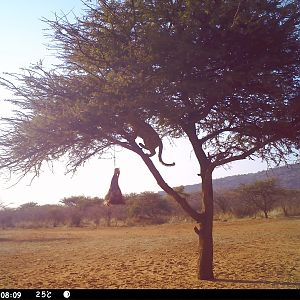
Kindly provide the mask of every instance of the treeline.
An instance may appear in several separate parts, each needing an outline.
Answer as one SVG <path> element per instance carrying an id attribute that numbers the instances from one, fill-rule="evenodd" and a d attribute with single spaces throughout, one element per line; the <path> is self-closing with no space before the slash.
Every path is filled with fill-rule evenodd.
<path id="1" fill-rule="evenodd" d="M 0 203 L 0 227 L 5 228 L 16 227 L 29 228 L 44 227 L 73 226 L 77 227 L 84 226 L 91 226 L 95 227 L 104 226 L 123 226 L 157 224 L 187 221 L 191 220 L 176 202 L 172 200 L 169 196 L 165 196 L 158 193 L 148 192 L 144 192 L 139 194 L 133 194 L 125 195 L 126 205 L 104 206 L 104 199 L 81 196 L 75 196 L 62 199 L 58 205 L 39 205 L 34 202 L 26 203 L 15 209 L 9 208 Z M 263 217 L 268 218 L 271 214 L 289 216 L 300 215 L 300 190 L 283 189 L 279 188 L 275 179 L 263 180 L 247 185 L 242 185 L 235 189 L 227 190 L 215 194 L 215 220 L 221 219 L 225 220 L 229 218 L 256 217 Z M 183 186 L 176 188 L 178 192 L 187 198 L 191 206 L 197 210 L 201 210 L 199 202 L 200 193 L 185 194 Z"/>
<path id="2" fill-rule="evenodd" d="M 261 216 L 268 218 L 273 212 L 273 215 L 283 215 L 286 217 L 291 216 L 300 215 L 300 189 L 288 189 L 279 187 L 277 179 L 272 178 L 270 179 L 256 181 L 250 184 L 243 184 L 238 187 L 239 188 L 221 191 L 215 194 L 215 214 L 232 215 L 239 218 L 248 216 L 251 217 Z"/>

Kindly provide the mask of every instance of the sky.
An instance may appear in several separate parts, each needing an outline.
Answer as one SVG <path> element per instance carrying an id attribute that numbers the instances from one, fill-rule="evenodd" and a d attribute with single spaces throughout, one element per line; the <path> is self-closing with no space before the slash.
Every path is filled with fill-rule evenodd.
<path id="1" fill-rule="evenodd" d="M 0 77 L 3 77 L 5 72 L 11 72 L 22 73 L 21 68 L 25 68 L 42 60 L 44 65 L 50 66 L 57 62 L 52 51 L 46 47 L 52 41 L 44 34 L 49 33 L 47 25 L 42 20 L 43 18 L 54 19 L 54 14 L 62 15 L 62 13 L 68 14 L 72 19 L 72 13 L 81 16 L 84 12 L 84 6 L 80 0 L 15 0 L 0 2 Z M 11 180 L 7 180 L 7 174 L 0 173 L 0 202 L 11 207 L 17 207 L 28 202 L 35 202 L 40 205 L 47 204 L 56 204 L 65 197 L 75 196 L 104 197 L 108 190 L 114 167 L 114 163 L 111 157 L 107 156 L 101 159 L 97 157 L 93 158 L 80 168 L 75 175 L 65 174 L 65 166 L 63 160 L 54 163 L 53 170 L 45 165 L 40 176 L 31 182 L 32 175 L 27 176 L 17 183 L 17 176 L 12 173 Z M 198 163 L 189 144 L 186 140 L 180 139 L 175 144 L 165 140 L 164 145 L 163 157 L 166 162 L 176 162 L 175 167 L 163 167 L 155 156 L 153 160 L 167 183 L 171 186 L 175 186 L 200 183 Z M 150 191 L 160 191 L 160 188 L 139 156 L 127 150 L 116 148 L 116 166 L 121 168 L 119 184 L 123 193 Z M 214 171 L 213 178 L 218 178 L 241 174 L 253 173 L 267 169 L 267 165 L 259 160 L 244 160 L 233 163 L 229 166 L 219 168 Z M 12 115 L 12 107 L 3 101 L 11 96 L 8 91 L 0 86 L 0 117 Z"/>

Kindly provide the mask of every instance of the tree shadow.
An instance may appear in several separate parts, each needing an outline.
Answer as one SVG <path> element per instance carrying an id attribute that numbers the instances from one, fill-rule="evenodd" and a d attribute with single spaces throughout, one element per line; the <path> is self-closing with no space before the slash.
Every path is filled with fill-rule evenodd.
<path id="1" fill-rule="evenodd" d="M 8 242 L 13 240 L 9 238 L 0 238 L 0 242 Z"/>
<path id="2" fill-rule="evenodd" d="M 297 286 L 297 284 L 300 288 L 300 282 L 289 282 L 277 281 L 259 280 L 247 280 L 233 279 L 229 279 L 217 278 L 213 280 L 216 282 L 232 283 L 236 283 L 255 284 L 265 284 L 280 285 L 293 286 Z"/>
<path id="3" fill-rule="evenodd" d="M 6 238 L 1 238 L 0 236 L 0 243 L 3 242 L 14 242 L 18 243 L 29 242 L 47 242 L 58 241 L 62 241 L 75 240 L 80 238 L 70 237 L 64 237 L 46 238 L 48 237 L 42 238 L 32 238 L 24 239 Z"/>

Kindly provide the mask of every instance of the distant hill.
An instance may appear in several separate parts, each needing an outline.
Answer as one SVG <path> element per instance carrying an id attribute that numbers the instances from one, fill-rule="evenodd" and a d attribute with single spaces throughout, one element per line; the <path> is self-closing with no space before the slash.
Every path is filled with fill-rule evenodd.
<path id="1" fill-rule="evenodd" d="M 235 188 L 242 184 L 249 184 L 254 182 L 258 180 L 262 180 L 273 177 L 277 178 L 279 183 L 281 187 L 285 188 L 294 189 L 300 189 L 300 163 L 292 165 L 274 168 L 268 170 L 255 173 L 252 173 L 241 175 L 230 176 L 213 180 L 214 191 Z M 201 190 L 200 184 L 196 184 L 192 185 L 185 185 L 185 192 L 189 193 L 198 192 Z"/>

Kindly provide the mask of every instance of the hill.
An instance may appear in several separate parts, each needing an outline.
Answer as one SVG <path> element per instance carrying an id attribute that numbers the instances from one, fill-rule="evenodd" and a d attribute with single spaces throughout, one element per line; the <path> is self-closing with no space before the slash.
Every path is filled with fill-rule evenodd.
<path id="1" fill-rule="evenodd" d="M 249 184 L 254 182 L 258 180 L 262 180 L 273 177 L 277 178 L 279 183 L 281 187 L 285 188 L 294 189 L 300 189 L 300 164 L 296 164 L 292 165 L 273 168 L 265 171 L 261 171 L 256 173 L 252 173 L 240 175 L 230 176 L 213 180 L 214 191 L 220 190 L 229 189 L 235 188 L 242 184 Z M 185 192 L 190 193 L 199 192 L 201 188 L 200 184 L 196 184 L 192 185 L 185 185 Z"/>

